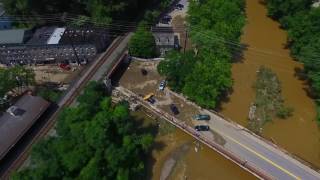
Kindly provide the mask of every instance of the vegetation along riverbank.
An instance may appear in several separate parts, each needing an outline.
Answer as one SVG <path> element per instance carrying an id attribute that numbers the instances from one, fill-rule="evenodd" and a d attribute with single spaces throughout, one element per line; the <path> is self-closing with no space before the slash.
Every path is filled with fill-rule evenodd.
<path id="1" fill-rule="evenodd" d="M 128 106 L 125 102 L 114 105 L 111 104 L 111 98 L 106 95 L 102 85 L 92 81 L 85 89 L 82 95 L 78 97 L 79 106 L 75 107 L 68 107 L 61 113 L 58 119 L 55 131 L 48 137 L 33 147 L 30 165 L 15 174 L 13 178 L 21 180 L 26 179 L 130 179 L 142 179 L 145 175 L 145 160 L 153 143 L 153 136 L 149 133 L 142 132 L 140 127 L 135 124 L 129 112 Z"/>
<path id="2" fill-rule="evenodd" d="M 164 61 L 161 61 L 158 67 L 159 74 L 167 77 L 169 85 L 174 91 L 181 92 L 191 100 L 203 107 L 210 108 L 215 108 L 223 96 L 225 96 L 232 86 L 231 71 L 231 64 L 234 53 L 234 47 L 227 42 L 231 41 L 239 43 L 243 27 L 245 23 L 244 8 L 245 4 L 243 0 L 231 0 L 227 1 L 221 0 L 208 0 L 204 1 L 191 1 L 189 7 L 187 21 L 189 25 L 188 28 L 189 36 L 192 42 L 194 49 L 183 53 L 175 51 L 168 54 Z"/>
<path id="3" fill-rule="evenodd" d="M 320 87 L 320 65 L 319 61 L 320 53 L 320 20 L 319 22 L 320 14 L 320 7 L 312 7 L 313 0 L 303 0 L 299 1 L 285 0 L 283 1 L 271 0 L 266 1 L 268 10 L 268 14 L 274 19 L 279 21 L 284 29 L 288 30 L 288 38 L 287 45 L 291 50 L 292 56 L 304 64 L 304 70 L 297 70 L 297 74 L 302 78 L 308 78 L 310 85 L 309 95 L 315 99 L 317 103 L 318 116 L 317 119 L 320 124 L 320 105 L 319 101 Z"/>
<path id="4" fill-rule="evenodd" d="M 292 115 L 293 109 L 289 107 L 284 107 L 284 100 L 281 94 L 281 84 L 276 74 L 271 71 L 271 69 L 261 66 L 257 74 L 257 79 L 254 86 L 256 92 L 256 96 L 255 100 L 250 109 L 249 120 L 249 129 L 256 133 L 261 133 L 263 125 L 267 122 L 272 120 L 275 116 L 281 118 L 286 118 L 291 115 Z"/>

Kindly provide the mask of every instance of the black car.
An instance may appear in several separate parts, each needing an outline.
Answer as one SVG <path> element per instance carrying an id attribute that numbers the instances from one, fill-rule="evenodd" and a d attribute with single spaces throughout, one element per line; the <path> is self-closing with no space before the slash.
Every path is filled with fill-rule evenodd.
<path id="1" fill-rule="evenodd" d="M 147 101 L 152 104 L 153 104 L 157 101 L 152 97 L 150 97 Z"/>
<path id="2" fill-rule="evenodd" d="M 210 129 L 211 128 L 207 125 L 197 125 L 196 127 L 195 125 L 195 130 L 200 131 L 209 131 Z"/>
<path id="3" fill-rule="evenodd" d="M 180 4 L 176 4 L 175 7 L 175 9 L 182 10 L 184 7 L 184 5 Z"/>
<path id="4" fill-rule="evenodd" d="M 170 107 L 170 109 L 174 115 L 178 115 L 179 113 L 179 111 L 177 107 L 175 106 L 177 105 L 171 104 Z"/>

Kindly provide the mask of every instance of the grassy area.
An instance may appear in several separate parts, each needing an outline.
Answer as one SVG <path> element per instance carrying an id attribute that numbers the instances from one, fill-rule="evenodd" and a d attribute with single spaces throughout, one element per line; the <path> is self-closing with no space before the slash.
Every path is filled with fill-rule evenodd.
<path id="1" fill-rule="evenodd" d="M 281 94 L 281 85 L 279 80 L 275 73 L 274 73 L 269 69 L 262 66 L 259 70 L 257 74 L 257 79 L 254 85 L 256 92 L 256 98 L 252 106 L 253 111 L 253 115 L 249 119 L 249 129 L 257 133 L 261 133 L 262 127 L 265 123 L 271 120 L 276 117 L 284 119 L 292 115 L 293 109 L 289 107 L 284 106 L 284 100 Z"/>

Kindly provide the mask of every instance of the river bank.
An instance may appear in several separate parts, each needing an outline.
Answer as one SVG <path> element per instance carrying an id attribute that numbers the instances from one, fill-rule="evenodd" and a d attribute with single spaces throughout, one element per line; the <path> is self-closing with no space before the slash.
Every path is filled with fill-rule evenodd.
<path id="1" fill-rule="evenodd" d="M 306 82 L 298 79 L 297 71 L 303 68 L 302 64 L 293 60 L 290 56 L 289 50 L 285 48 L 287 37 L 287 33 L 279 27 L 279 23 L 267 17 L 267 11 L 264 5 L 257 0 L 247 0 L 246 7 L 247 23 L 244 29 L 244 32 L 241 38 L 241 43 L 246 47 L 243 52 L 243 56 L 240 60 L 233 64 L 232 70 L 232 74 L 234 82 L 232 95 L 221 104 L 221 112 L 226 116 L 244 126 L 248 126 L 248 113 L 250 105 L 254 100 L 255 92 L 252 86 L 256 79 L 256 73 L 259 67 L 263 65 L 271 69 L 276 73 L 282 83 L 282 93 L 287 106 L 293 107 L 294 111 L 292 116 L 285 120 L 276 118 L 270 123 L 268 123 L 264 126 L 262 134 L 265 138 L 270 139 L 290 152 L 302 158 L 320 168 L 320 143 L 319 139 L 320 135 L 316 121 L 316 117 L 315 104 L 312 99 L 308 96 L 306 90 L 308 86 Z"/>
<path id="2" fill-rule="evenodd" d="M 233 163 L 205 146 L 194 141 L 194 139 L 180 130 L 175 128 L 170 131 L 163 131 L 160 126 L 158 133 L 155 138 L 154 148 L 147 163 L 147 174 L 146 179 L 152 179 L 156 180 L 163 179 L 173 180 L 180 179 L 206 180 L 217 179 L 255 179 L 254 177 Z M 146 126 L 151 124 L 155 125 L 156 121 L 149 116 L 143 111 L 132 112 L 135 118 Z M 168 126 L 159 125 L 167 130 Z M 197 151 L 194 149 L 197 148 Z"/>

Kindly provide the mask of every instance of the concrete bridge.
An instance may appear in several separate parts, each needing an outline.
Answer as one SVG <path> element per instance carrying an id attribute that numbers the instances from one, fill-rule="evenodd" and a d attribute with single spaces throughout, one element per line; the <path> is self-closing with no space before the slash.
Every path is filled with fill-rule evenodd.
<path id="1" fill-rule="evenodd" d="M 283 180 L 290 179 L 300 179 L 313 180 L 320 179 L 320 174 L 310 167 L 296 159 L 284 150 L 254 134 L 245 128 L 228 120 L 214 111 L 203 110 L 203 113 L 210 114 L 211 120 L 205 123 L 210 126 L 211 131 L 203 132 L 198 132 L 192 127 L 188 125 L 183 121 L 167 113 L 163 110 L 145 101 L 135 93 L 123 87 L 116 87 L 114 91 L 116 94 L 120 94 L 132 103 L 138 103 L 175 126 L 205 144 L 212 149 L 216 151 L 226 158 L 230 160 L 257 177 L 261 179 L 279 179 Z M 224 139 L 224 143 L 220 143 L 215 140 L 216 135 Z M 184 101 L 188 101 L 181 96 L 173 92 L 169 92 L 174 94 L 175 96 L 184 100 Z"/>

